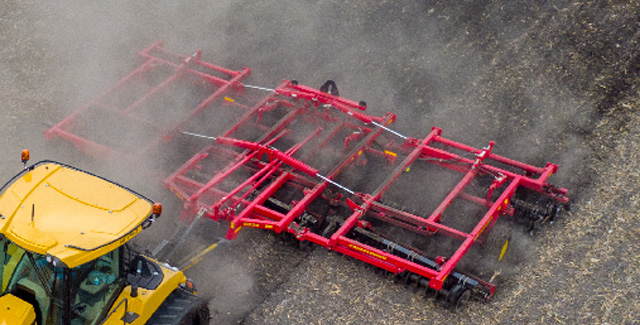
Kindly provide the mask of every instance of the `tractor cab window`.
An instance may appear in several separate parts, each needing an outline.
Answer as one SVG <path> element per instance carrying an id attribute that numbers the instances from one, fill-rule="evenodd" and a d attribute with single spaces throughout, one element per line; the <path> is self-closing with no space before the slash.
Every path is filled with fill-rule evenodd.
<path id="1" fill-rule="evenodd" d="M 120 273 L 120 250 L 118 249 L 106 254 L 95 260 L 71 269 L 55 267 L 47 261 L 45 256 L 27 251 L 5 238 L 1 238 L 0 243 L 0 284 L 1 294 L 12 294 L 34 306 L 37 324 L 62 324 L 65 317 L 69 318 L 72 325 L 91 325 L 99 323 L 100 318 L 109 309 L 121 288 Z"/>
<path id="2" fill-rule="evenodd" d="M 81 324 L 83 325 L 96 324 L 100 318 L 109 309 L 120 290 L 121 281 L 117 281 L 120 279 L 120 250 L 115 250 L 95 260 L 72 269 L 71 283 L 72 324 Z"/>
<path id="3" fill-rule="evenodd" d="M 61 277 L 63 270 L 62 268 L 54 268 L 46 261 L 45 256 L 27 251 L 5 238 L 1 238 L 0 243 L 0 275 L 2 282 L 2 294 L 11 294 L 29 303 L 33 306 L 36 313 L 36 320 L 38 324 L 44 324 L 55 323 L 49 321 L 62 311 L 63 305 L 62 294 Z"/>

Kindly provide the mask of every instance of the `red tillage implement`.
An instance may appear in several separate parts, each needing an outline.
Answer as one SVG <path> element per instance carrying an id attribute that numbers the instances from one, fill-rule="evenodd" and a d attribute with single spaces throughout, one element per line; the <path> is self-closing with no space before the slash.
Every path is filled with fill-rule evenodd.
<path id="1" fill-rule="evenodd" d="M 150 50 L 165 52 L 157 44 L 142 52 L 153 61 L 173 67 L 168 83 L 188 75 L 206 82 L 209 91 L 186 118 L 178 119 L 164 134 L 147 143 L 155 143 L 180 131 L 188 136 L 208 139 L 209 144 L 165 179 L 164 184 L 184 201 L 182 220 L 191 221 L 196 214 L 218 221 L 228 221 L 227 239 L 234 239 L 242 228 L 259 228 L 289 235 L 303 246 L 314 243 L 350 256 L 398 275 L 399 279 L 428 291 L 445 294 L 447 300 L 455 304 L 470 296 L 488 300 L 496 286 L 455 269 L 474 244 L 482 244 L 501 215 L 523 222 L 530 227 L 552 219 L 567 201 L 567 190 L 549 184 L 547 180 L 558 168 L 553 163 L 539 168 L 492 153 L 493 141 L 483 148 L 476 148 L 444 138 L 440 129 L 434 128 L 423 138 L 410 138 L 389 128 L 397 116 L 391 113 L 378 117 L 365 114 L 365 102 L 358 103 L 338 96 L 335 84 L 330 81 L 318 90 L 285 80 L 273 90 L 244 84 L 239 81 L 250 73 L 248 69 L 235 72 L 201 61 L 199 53 L 193 57 L 175 56 L 183 59 L 182 64 L 174 64 L 150 55 Z M 126 109 L 108 108 L 114 115 L 128 114 L 162 91 L 169 91 L 165 81 L 148 89 Z M 190 69 L 194 64 L 230 75 L 228 80 L 211 79 L 209 75 Z M 219 114 L 212 118 L 197 118 L 202 122 L 192 128 L 186 121 L 205 109 Z M 146 64 L 109 91 L 107 96 L 148 68 Z M 58 134 L 69 122 L 64 120 L 47 134 Z M 83 146 L 91 142 L 68 136 L 70 140 Z M 105 94 L 87 106 L 102 105 Z M 267 96 L 250 96 L 261 92 Z"/>

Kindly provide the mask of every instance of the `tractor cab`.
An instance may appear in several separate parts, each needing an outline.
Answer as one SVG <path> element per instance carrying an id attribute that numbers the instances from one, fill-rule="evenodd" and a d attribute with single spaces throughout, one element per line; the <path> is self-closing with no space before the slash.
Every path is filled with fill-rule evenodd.
<path id="1" fill-rule="evenodd" d="M 33 306 L 34 316 L 37 324 L 65 324 L 65 319 L 71 320 L 71 324 L 94 324 L 113 302 L 125 284 L 122 274 L 122 255 L 123 248 L 116 249 L 104 255 L 97 259 L 72 268 L 67 268 L 63 266 L 54 266 L 44 255 L 26 250 L 4 236 L 0 241 L 0 273 L 2 281 L 2 295 L 11 295 Z"/>
<path id="2" fill-rule="evenodd" d="M 97 324 L 109 320 L 111 315 L 122 324 L 122 317 L 132 323 L 142 315 L 131 310 L 139 288 L 154 290 L 175 273 L 179 273 L 176 282 L 185 277 L 179 272 L 175 272 L 133 252 L 126 243 L 159 216 L 161 207 L 143 196 L 125 187 L 73 167 L 52 161 L 43 161 L 26 168 L 0 189 L 0 305 L 7 308 L 0 308 L 0 323 L 21 324 L 86 324 Z"/>

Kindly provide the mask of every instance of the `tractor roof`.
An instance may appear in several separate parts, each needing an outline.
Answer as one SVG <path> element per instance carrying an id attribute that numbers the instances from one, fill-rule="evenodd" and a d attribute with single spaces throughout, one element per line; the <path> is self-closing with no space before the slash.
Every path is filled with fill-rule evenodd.
<path id="1" fill-rule="evenodd" d="M 152 214 L 152 202 L 143 196 L 120 185 L 78 169 L 54 161 L 42 161 L 20 173 L 4 186 L 0 195 L 0 233 L 25 249 L 44 255 L 50 255 L 72 268 L 92 260 L 124 244 L 140 232 L 142 225 Z"/>

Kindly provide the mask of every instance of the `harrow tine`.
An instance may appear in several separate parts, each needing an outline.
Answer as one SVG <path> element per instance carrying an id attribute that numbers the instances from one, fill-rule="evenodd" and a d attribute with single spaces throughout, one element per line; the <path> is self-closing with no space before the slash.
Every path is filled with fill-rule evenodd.
<path id="1" fill-rule="evenodd" d="M 386 127 L 385 126 L 375 122 L 376 121 L 371 121 L 372 124 L 376 126 L 401 138 L 407 141 L 408 137 L 405 136 L 396 131 L 393 130 Z"/>
<path id="2" fill-rule="evenodd" d="M 246 84 L 242 84 L 243 87 L 248 88 L 260 90 L 271 92 L 275 92 L 275 89 L 274 89 L 258 86 Z"/>
<path id="3" fill-rule="evenodd" d="M 401 271 L 403 272 L 396 273 L 394 276 L 394 283 L 399 284 L 400 282 L 404 277 L 408 271 Z"/>

